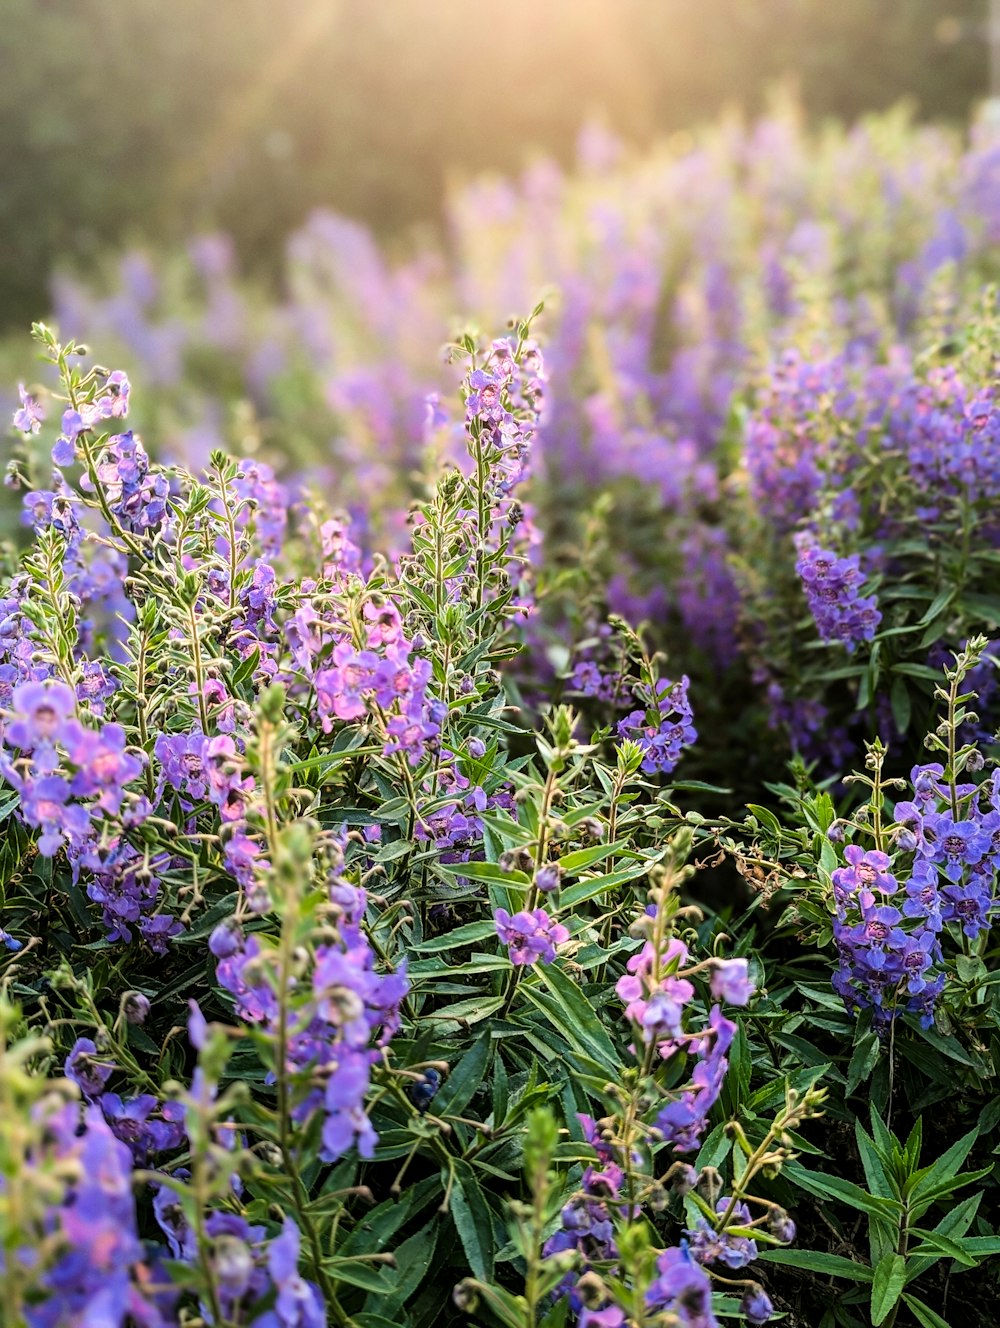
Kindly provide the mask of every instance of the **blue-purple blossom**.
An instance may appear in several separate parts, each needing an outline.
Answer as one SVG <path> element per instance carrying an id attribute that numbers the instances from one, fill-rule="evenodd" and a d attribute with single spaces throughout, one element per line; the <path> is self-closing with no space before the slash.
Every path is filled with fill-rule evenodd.
<path id="1" fill-rule="evenodd" d="M 870 640 L 882 619 L 875 597 L 861 597 L 857 591 L 863 580 L 859 554 L 841 558 L 813 543 L 811 536 L 797 537 L 798 557 L 796 567 L 821 639 L 825 641 L 840 641 L 852 652 L 859 642 Z"/>
<path id="2" fill-rule="evenodd" d="M 13 426 L 24 434 L 34 434 L 39 432 L 41 424 L 45 419 L 44 411 L 36 398 L 27 392 L 22 382 L 18 388 L 21 406 L 13 415 Z"/>
<path id="3" fill-rule="evenodd" d="M 566 927 L 552 920 L 543 908 L 512 914 L 500 907 L 495 914 L 496 929 L 501 941 L 508 946 L 511 962 L 516 966 L 528 966 L 537 962 L 552 963 L 556 956 L 556 947 L 569 938 L 569 933 Z"/>
<path id="4" fill-rule="evenodd" d="M 695 742 L 697 733 L 693 725 L 693 713 L 688 697 L 689 679 L 685 676 L 675 683 L 665 680 L 658 681 L 655 688 L 637 687 L 634 693 L 636 699 L 646 703 L 646 709 L 635 709 L 617 725 L 618 738 L 634 741 L 643 753 L 642 768 L 643 772 L 670 774 L 677 764 L 684 750 Z"/>

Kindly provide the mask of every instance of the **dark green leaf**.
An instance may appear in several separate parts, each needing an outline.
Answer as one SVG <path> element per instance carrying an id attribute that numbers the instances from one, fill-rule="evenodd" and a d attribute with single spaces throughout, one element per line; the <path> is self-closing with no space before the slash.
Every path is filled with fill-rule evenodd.
<path id="1" fill-rule="evenodd" d="M 871 1309 L 872 1323 L 876 1328 L 883 1323 L 902 1294 L 905 1283 L 906 1261 L 904 1257 L 891 1251 L 882 1258 L 874 1271 L 871 1295 Z"/>

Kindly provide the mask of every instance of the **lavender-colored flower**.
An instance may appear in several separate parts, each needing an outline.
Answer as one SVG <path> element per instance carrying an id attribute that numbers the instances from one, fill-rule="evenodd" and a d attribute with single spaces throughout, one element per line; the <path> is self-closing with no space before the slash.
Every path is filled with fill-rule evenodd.
<path id="1" fill-rule="evenodd" d="M 38 400 L 27 392 L 22 382 L 18 388 L 21 406 L 13 415 L 13 427 L 26 434 L 34 434 L 39 432 L 41 424 L 46 416 Z"/>
<path id="2" fill-rule="evenodd" d="M 956 820 L 950 812 L 926 813 L 922 821 L 922 852 L 932 861 L 941 866 L 947 879 L 956 884 L 960 882 L 967 869 L 981 863 L 990 847 L 990 842 L 978 824 L 971 820 Z"/>
<path id="3" fill-rule="evenodd" d="M 711 1281 L 684 1241 L 679 1248 L 668 1248 L 661 1253 L 657 1260 L 657 1276 L 647 1292 L 646 1305 L 649 1310 L 671 1312 L 676 1318 L 679 1328 L 719 1328 L 712 1309 Z"/>
<path id="4" fill-rule="evenodd" d="M 834 871 L 831 878 L 836 899 L 846 899 L 852 895 L 865 896 L 877 891 L 883 894 L 894 894 L 898 887 L 895 877 L 890 870 L 891 861 L 887 854 L 879 850 L 866 851 L 858 845 L 851 844 L 845 848 L 844 855 L 847 866 Z"/>
<path id="5" fill-rule="evenodd" d="M 274 1311 L 281 1328 L 324 1328 L 327 1322 L 326 1311 L 317 1287 L 303 1279 L 298 1272 L 300 1234 L 292 1219 L 286 1216 L 281 1233 L 270 1242 L 268 1253 L 268 1270 L 277 1293 Z"/>
<path id="6" fill-rule="evenodd" d="M 811 537 L 807 535 L 796 538 L 799 554 L 796 566 L 821 639 L 825 641 L 839 640 L 852 652 L 860 641 L 871 640 L 881 620 L 875 597 L 862 598 L 857 592 L 862 580 L 859 554 L 842 559 L 813 543 Z"/>
<path id="7" fill-rule="evenodd" d="M 718 1000 L 723 1000 L 734 1005 L 746 1005 L 756 988 L 749 977 L 748 962 L 745 958 L 728 959 L 718 959 L 713 962 L 710 984 L 712 995 Z"/>
<path id="8" fill-rule="evenodd" d="M 110 437 L 97 465 L 97 476 L 110 509 L 128 529 L 138 532 L 151 531 L 160 526 L 165 516 L 169 488 L 166 476 L 160 471 L 151 469 L 149 459 L 140 440 L 131 431 Z"/>
<path id="9" fill-rule="evenodd" d="M 154 745 L 154 754 L 161 766 L 161 779 L 173 789 L 191 799 L 198 801 L 206 797 L 209 787 L 209 775 L 207 765 L 209 739 L 199 731 L 188 734 L 159 734 Z"/>
<path id="10" fill-rule="evenodd" d="M 62 682 L 24 682 L 14 689 L 11 706 L 15 716 L 7 724 L 3 736 L 6 743 L 10 746 L 33 752 L 50 750 L 56 743 L 62 740 L 68 719 L 76 712 L 76 698 L 71 688 Z"/>
<path id="11" fill-rule="evenodd" d="M 548 913 L 541 908 L 530 911 L 522 911 L 512 915 L 500 907 L 495 914 L 496 929 L 501 941 L 509 947 L 511 962 L 516 966 L 532 965 L 536 962 L 552 963 L 556 956 L 556 947 L 568 939 L 569 933 L 565 926 L 550 920 Z"/>
<path id="12" fill-rule="evenodd" d="M 558 863 L 547 863 L 540 868 L 535 875 L 534 884 L 539 891 L 544 894 L 550 893 L 557 889 L 560 883 L 561 871 Z"/>
<path id="13" fill-rule="evenodd" d="M 648 702 L 646 710 L 635 710 L 618 723 L 617 730 L 619 738 L 634 741 L 643 751 L 642 770 L 647 773 L 672 773 L 684 750 L 696 740 L 697 733 L 693 725 L 693 714 L 688 697 L 689 679 L 685 676 L 677 683 L 660 679 L 651 695 L 645 695 L 645 689 L 636 689 L 635 698 Z"/>
<path id="14" fill-rule="evenodd" d="M 756 1283 L 752 1283 L 745 1291 L 741 1301 L 741 1308 L 742 1312 L 749 1322 L 754 1325 L 766 1323 L 774 1312 L 774 1307 L 770 1299 L 762 1287 Z"/>
<path id="15" fill-rule="evenodd" d="M 746 1228 L 751 1222 L 752 1216 L 746 1204 L 736 1203 L 724 1230 L 717 1231 L 703 1218 L 699 1219 L 695 1230 L 687 1233 L 693 1258 L 702 1264 L 722 1263 L 727 1269 L 736 1271 L 745 1267 L 757 1257 L 758 1249 L 754 1240 L 746 1236 L 732 1233 L 730 1227 Z M 726 1213 L 730 1204 L 730 1197 L 724 1197 L 717 1201 L 716 1212 L 720 1215 Z"/>
<path id="16" fill-rule="evenodd" d="M 66 1076 L 76 1084 L 87 1098 L 99 1098 L 103 1094 L 105 1087 L 115 1068 L 114 1064 L 99 1059 L 95 1043 L 90 1038 L 80 1038 L 75 1043 L 68 1056 L 64 1067 Z"/>

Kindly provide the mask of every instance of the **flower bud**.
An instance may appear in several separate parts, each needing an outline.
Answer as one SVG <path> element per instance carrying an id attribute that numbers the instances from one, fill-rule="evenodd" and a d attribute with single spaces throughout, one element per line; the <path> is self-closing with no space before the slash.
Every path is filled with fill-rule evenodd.
<path id="1" fill-rule="evenodd" d="M 766 1223 L 768 1231 L 777 1239 L 785 1243 L 790 1243 L 794 1241 L 796 1236 L 796 1224 L 784 1209 L 776 1207 L 769 1210 Z"/>
<path id="2" fill-rule="evenodd" d="M 723 1190 L 723 1180 L 717 1168 L 710 1166 L 702 1168 L 695 1187 L 713 1210 Z"/>
<path id="3" fill-rule="evenodd" d="M 666 1173 L 665 1180 L 679 1197 L 683 1197 L 698 1184 L 699 1176 L 694 1167 L 687 1163 L 677 1160 Z"/>
<path id="4" fill-rule="evenodd" d="M 452 1293 L 452 1299 L 457 1309 L 468 1314 L 475 1313 L 479 1302 L 478 1290 L 473 1279 L 466 1278 L 455 1286 Z"/>
<path id="5" fill-rule="evenodd" d="M 132 1025 L 140 1025 L 144 1023 L 150 1011 L 150 1001 L 142 992 L 131 991 L 124 994 L 122 1001 L 122 1009 L 128 1023 Z"/>
<path id="6" fill-rule="evenodd" d="M 585 1308 L 591 1310 L 598 1310 L 603 1306 L 607 1298 L 607 1289 L 603 1281 L 595 1271 L 591 1270 L 584 1273 L 576 1282 L 575 1291 Z"/>
<path id="7" fill-rule="evenodd" d="M 541 893 L 548 893 L 554 890 L 559 886 L 561 877 L 561 870 L 558 863 L 549 863 L 539 869 L 535 876 L 534 884 Z"/>
<path id="8" fill-rule="evenodd" d="M 241 1298 L 248 1286 L 254 1270 L 254 1261 L 251 1251 L 244 1241 L 232 1235 L 222 1234 L 215 1239 L 213 1249 L 213 1264 L 218 1282 L 234 1298 Z"/>
<path id="9" fill-rule="evenodd" d="M 763 1324 L 770 1318 L 774 1311 L 773 1305 L 762 1286 L 756 1283 L 751 1283 L 747 1288 L 742 1298 L 741 1307 L 742 1312 L 749 1322 L 754 1325 Z"/>

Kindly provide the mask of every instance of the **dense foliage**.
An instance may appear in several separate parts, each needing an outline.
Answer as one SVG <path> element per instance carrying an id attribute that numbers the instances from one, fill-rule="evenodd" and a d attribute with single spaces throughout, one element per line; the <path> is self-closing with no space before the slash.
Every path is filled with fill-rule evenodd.
<path id="1" fill-rule="evenodd" d="M 705 1327 L 726 1319 L 844 1327 L 994 1321 L 1000 1026 L 993 933 L 1000 852 L 994 573 L 1000 555 L 997 250 L 999 148 L 981 126 L 968 145 L 895 116 L 817 140 L 780 116 L 744 132 L 724 126 L 695 150 L 631 162 L 599 136 L 576 177 L 549 170 L 455 198 L 453 248 L 393 268 L 359 228 L 319 215 L 292 241 L 289 298 L 275 307 L 237 277 L 224 239 L 203 236 L 183 258 L 127 256 L 111 292 L 60 283 L 57 318 L 120 368 L 38 323 L 41 367 L 16 400 L 8 488 L 23 526 L 9 546 L 0 620 L 0 1224 L 5 1314 L 28 1327 L 458 1324 Z M 495 340 L 459 333 L 436 361 L 447 310 L 491 320 L 552 283 L 554 294 Z"/>

